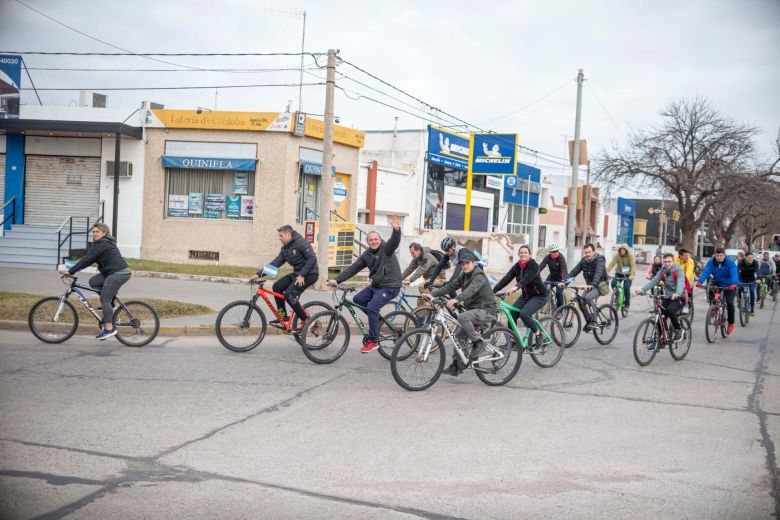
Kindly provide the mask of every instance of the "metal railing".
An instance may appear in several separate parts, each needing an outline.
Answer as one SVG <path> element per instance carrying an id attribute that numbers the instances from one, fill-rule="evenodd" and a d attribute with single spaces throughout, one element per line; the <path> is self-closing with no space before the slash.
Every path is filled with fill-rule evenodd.
<path id="1" fill-rule="evenodd" d="M 15 222 L 16 213 L 17 209 L 16 202 L 16 197 L 14 196 L 3 204 L 2 214 L 5 215 L 6 208 L 10 205 L 12 206 L 11 212 L 7 217 L 6 215 L 4 219 L 0 225 L 0 228 L 4 228 L 5 225 L 10 219 L 12 224 Z"/>
<path id="2" fill-rule="evenodd" d="M 104 211 L 105 201 L 101 200 L 97 208 L 89 216 L 73 216 L 67 217 L 57 229 L 57 240 L 58 244 L 57 253 L 57 266 L 63 261 L 63 257 L 61 253 L 63 244 L 68 241 L 68 255 L 73 248 L 72 245 L 74 235 L 78 236 L 85 235 L 85 246 L 89 243 L 88 237 L 90 230 L 93 225 L 104 221 Z M 74 220 L 83 218 L 86 222 L 86 226 L 83 231 L 74 231 Z M 63 236 L 64 229 L 67 224 L 68 228 L 67 234 Z M 94 220 L 91 218 L 97 213 Z"/>

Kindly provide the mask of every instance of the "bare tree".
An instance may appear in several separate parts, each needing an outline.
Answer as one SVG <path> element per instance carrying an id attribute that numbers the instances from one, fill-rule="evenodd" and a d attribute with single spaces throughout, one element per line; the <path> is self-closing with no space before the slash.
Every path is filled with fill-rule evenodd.
<path id="1" fill-rule="evenodd" d="M 596 178 L 612 187 L 626 186 L 657 191 L 675 198 L 679 209 L 683 244 L 688 248 L 693 248 L 698 225 L 708 217 L 710 208 L 718 203 L 718 199 L 734 187 L 733 175 L 767 176 L 768 172 L 755 173 L 753 137 L 758 133 L 756 127 L 739 123 L 719 113 L 706 99 L 697 98 L 692 100 L 675 100 L 661 114 L 662 122 L 631 133 L 625 150 L 614 146 L 612 150 L 601 152 Z"/>

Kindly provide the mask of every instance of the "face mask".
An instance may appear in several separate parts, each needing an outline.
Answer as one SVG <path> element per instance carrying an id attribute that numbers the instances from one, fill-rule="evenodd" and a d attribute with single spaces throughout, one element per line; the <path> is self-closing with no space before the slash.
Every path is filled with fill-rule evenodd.
<path id="1" fill-rule="evenodd" d="M 551 252 L 551 256 L 553 259 L 557 259 L 559 255 L 559 253 L 557 252 L 553 252 L 552 254 Z"/>

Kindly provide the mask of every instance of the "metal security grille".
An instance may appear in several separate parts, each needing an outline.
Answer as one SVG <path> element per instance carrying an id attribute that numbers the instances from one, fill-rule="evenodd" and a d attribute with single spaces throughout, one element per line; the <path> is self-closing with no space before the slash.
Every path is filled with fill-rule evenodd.
<path id="1" fill-rule="evenodd" d="M 58 226 L 69 216 L 87 217 L 96 212 L 99 202 L 100 174 L 100 157 L 90 157 L 34 156 L 28 155 L 26 158 L 24 224 Z"/>
<path id="2" fill-rule="evenodd" d="M 465 219 L 465 205 L 453 203 L 446 203 L 446 230 L 463 230 Z M 470 231 L 480 231 L 484 232 L 489 230 L 489 208 L 480 207 L 472 205 L 470 217 Z"/>

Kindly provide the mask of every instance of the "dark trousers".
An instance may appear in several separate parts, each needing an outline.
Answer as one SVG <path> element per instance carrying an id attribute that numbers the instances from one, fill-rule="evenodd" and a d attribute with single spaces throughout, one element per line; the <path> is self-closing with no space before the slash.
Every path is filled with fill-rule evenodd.
<path id="1" fill-rule="evenodd" d="M 292 273 L 283 277 L 274 283 L 272 290 L 275 292 L 284 294 L 284 298 L 274 297 L 278 308 L 282 309 L 286 309 L 285 302 L 289 303 L 293 310 L 300 320 L 306 320 L 307 316 L 299 300 L 301 294 L 318 280 L 318 274 L 310 274 L 304 277 L 304 285 L 299 287 L 295 283 L 296 275 Z"/>
<path id="2" fill-rule="evenodd" d="M 755 310 L 756 292 L 756 282 L 740 282 L 738 286 L 739 290 L 740 290 L 739 295 L 741 301 L 742 294 L 741 292 L 742 286 L 747 286 L 749 290 L 750 298 L 750 306 L 751 312 Z"/>
<path id="3" fill-rule="evenodd" d="M 554 288 L 555 292 L 556 302 L 556 307 L 560 307 L 565 304 L 564 297 L 564 288 L 556 285 Z M 551 277 L 553 276 L 548 276 L 545 281 L 547 282 L 556 283 L 556 284 L 562 282 L 562 280 Z"/>
<path id="4" fill-rule="evenodd" d="M 513 320 L 516 324 L 518 317 L 528 329 L 535 333 L 538 331 L 538 327 L 535 322 L 531 319 L 534 314 L 546 304 L 547 298 L 546 296 L 537 296 L 527 297 L 523 295 L 514 302 L 513 306 L 521 309 L 520 312 L 514 311 L 510 311 Z"/>
<path id="5" fill-rule="evenodd" d="M 365 308 L 369 324 L 369 330 L 368 339 L 371 341 L 376 341 L 378 337 L 379 321 L 379 312 L 384 305 L 397 296 L 400 291 L 400 287 L 396 288 L 387 288 L 368 286 L 353 297 L 353 302 Z"/>
<path id="6" fill-rule="evenodd" d="M 630 307 L 630 298 L 631 292 L 632 280 L 626 278 L 623 280 L 624 286 L 623 285 L 624 297 L 624 303 L 626 307 Z M 613 291 L 616 290 L 616 287 L 618 279 L 613 277 L 611 284 Z"/>
<path id="7" fill-rule="evenodd" d="M 735 321 L 735 308 L 734 304 L 735 298 L 735 292 L 728 290 L 723 291 L 723 296 L 726 298 L 728 323 L 733 325 Z M 711 303 L 714 296 L 714 291 L 708 291 L 708 299 Z"/>
<path id="8" fill-rule="evenodd" d="M 133 273 L 128 272 L 124 273 L 115 273 L 105 278 L 102 274 L 98 274 L 89 279 L 89 285 L 94 289 L 100 290 L 100 298 L 103 316 L 103 324 L 112 323 L 113 319 L 113 299 L 117 294 L 121 286 L 125 284 L 131 277 Z"/>
<path id="9" fill-rule="evenodd" d="M 673 327 L 676 330 L 680 329 L 679 318 L 679 312 L 683 306 L 683 298 L 678 298 L 677 300 L 673 300 L 670 298 L 664 298 L 662 301 L 662 314 L 669 317 Z"/>

